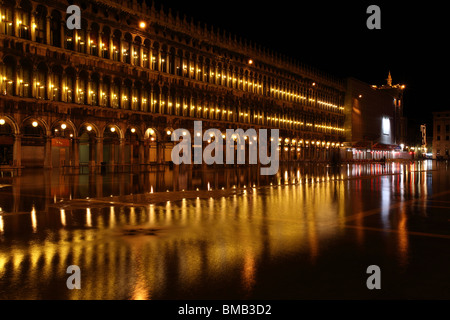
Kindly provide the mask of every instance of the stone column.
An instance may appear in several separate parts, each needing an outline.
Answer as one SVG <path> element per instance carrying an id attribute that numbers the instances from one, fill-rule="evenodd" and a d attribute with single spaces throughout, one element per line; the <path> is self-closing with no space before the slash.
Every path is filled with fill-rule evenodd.
<path id="1" fill-rule="evenodd" d="M 146 163 L 145 152 L 144 141 L 139 141 L 139 164 L 141 165 Z"/>
<path id="2" fill-rule="evenodd" d="M 89 141 L 89 161 L 88 163 L 89 167 L 94 167 L 96 164 L 96 142 L 94 139 L 96 138 L 90 138 Z"/>
<path id="3" fill-rule="evenodd" d="M 36 28 L 32 26 L 35 26 L 36 24 L 35 14 L 31 14 L 30 25 L 30 27 L 31 41 L 35 42 L 36 40 Z M 32 12 L 36 12 L 36 8 L 34 5 L 33 8 Z"/>
<path id="4" fill-rule="evenodd" d="M 119 166 L 121 171 L 123 171 L 123 167 L 125 163 L 125 157 L 124 159 L 125 151 L 124 153 L 125 145 L 125 139 L 120 139 L 119 142 Z"/>
<path id="5" fill-rule="evenodd" d="M 45 139 L 44 159 L 44 168 L 52 169 L 52 146 L 51 144 L 52 140 L 50 136 L 47 136 Z"/>
<path id="6" fill-rule="evenodd" d="M 51 44 L 50 31 L 51 16 L 50 15 L 46 17 L 46 44 L 50 45 Z"/>
<path id="7" fill-rule="evenodd" d="M 71 166 L 78 167 L 79 167 L 79 145 L 79 138 L 75 138 L 73 139 L 72 140 L 72 147 L 71 162 Z"/>
<path id="8" fill-rule="evenodd" d="M 16 167 L 21 167 L 21 135 L 15 135 L 14 139 L 13 152 L 13 166 Z"/>
<path id="9" fill-rule="evenodd" d="M 101 162 L 103 162 L 103 138 L 96 138 L 96 144 L 95 142 L 96 148 L 96 165 L 99 166 L 101 165 Z"/>
<path id="10" fill-rule="evenodd" d="M 65 35 L 66 25 L 65 21 L 61 21 L 60 32 L 60 38 L 61 48 L 65 48 L 66 47 L 65 44 Z"/>

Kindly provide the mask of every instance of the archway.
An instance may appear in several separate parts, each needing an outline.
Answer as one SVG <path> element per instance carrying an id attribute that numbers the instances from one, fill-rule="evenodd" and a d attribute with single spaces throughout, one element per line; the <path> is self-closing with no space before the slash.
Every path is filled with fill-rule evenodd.
<path id="1" fill-rule="evenodd" d="M 157 130 L 154 128 L 148 128 L 145 133 L 144 138 L 148 142 L 148 146 L 146 149 L 146 158 L 149 164 L 150 163 L 157 163 L 159 158 L 158 159 L 159 154 L 158 149 L 159 136 Z"/>
<path id="2" fill-rule="evenodd" d="M 130 165 L 142 163 L 143 159 L 143 144 L 140 138 L 140 134 L 139 130 L 135 127 L 130 127 L 126 130 L 125 137 L 125 163 Z"/>
<path id="3" fill-rule="evenodd" d="M 96 152 L 95 148 L 96 144 L 96 137 L 98 137 L 98 129 L 91 123 L 84 123 L 81 127 L 79 131 L 79 165 L 82 166 L 84 165 L 95 166 L 96 162 Z"/>
<path id="4" fill-rule="evenodd" d="M 32 118 L 28 118 L 23 122 L 22 126 L 22 130 L 23 135 L 21 141 L 21 152 L 22 150 L 21 161 L 22 165 L 26 167 L 44 167 L 45 163 L 46 155 L 46 127 L 44 123 L 40 120 Z"/>
<path id="5" fill-rule="evenodd" d="M 14 132 L 13 128 L 4 118 L 0 118 L 0 165 L 13 165 L 14 151 Z"/>
<path id="6" fill-rule="evenodd" d="M 73 151 L 73 140 L 75 136 L 75 130 L 73 124 L 70 122 L 62 120 L 54 122 L 51 129 L 52 139 L 52 167 L 59 167 L 71 165 L 74 161 L 70 161 L 74 158 Z"/>
<path id="7" fill-rule="evenodd" d="M 121 156 L 124 156 L 120 147 L 120 140 L 121 136 L 120 132 L 120 128 L 115 125 L 107 125 L 104 130 L 103 135 L 103 162 L 111 166 L 121 163 Z"/>

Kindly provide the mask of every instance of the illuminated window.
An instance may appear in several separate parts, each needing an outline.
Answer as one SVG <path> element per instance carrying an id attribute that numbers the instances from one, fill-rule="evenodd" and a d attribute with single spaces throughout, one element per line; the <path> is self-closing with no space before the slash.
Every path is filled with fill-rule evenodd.
<path id="1" fill-rule="evenodd" d="M 388 118 L 383 118 L 382 121 L 382 131 L 383 135 L 390 135 L 390 129 L 391 131 L 390 124 L 390 119 Z"/>

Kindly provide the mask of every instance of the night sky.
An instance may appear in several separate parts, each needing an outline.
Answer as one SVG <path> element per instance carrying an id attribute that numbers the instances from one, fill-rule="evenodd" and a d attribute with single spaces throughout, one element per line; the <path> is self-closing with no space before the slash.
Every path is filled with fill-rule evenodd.
<path id="1" fill-rule="evenodd" d="M 450 40 L 448 36 L 449 27 L 446 21 L 448 14 L 442 6 L 423 4 L 427 2 L 391 1 L 295 1 L 278 0 L 266 1 L 246 1 L 240 0 L 216 1 L 192 0 L 186 1 L 156 0 L 156 8 L 162 2 L 165 8 L 171 7 L 173 12 L 178 11 L 201 22 L 220 28 L 296 59 L 331 74 L 342 77 L 351 76 L 370 84 L 383 85 L 390 70 L 394 84 L 401 83 L 406 85 L 404 101 L 405 115 L 414 123 L 427 122 L 431 121 L 431 111 L 450 109 L 450 104 L 447 99 L 449 62 L 447 44 Z M 366 11 L 370 4 L 377 4 L 381 10 L 381 30 L 369 30 L 366 26 L 366 21 L 369 16 Z"/>

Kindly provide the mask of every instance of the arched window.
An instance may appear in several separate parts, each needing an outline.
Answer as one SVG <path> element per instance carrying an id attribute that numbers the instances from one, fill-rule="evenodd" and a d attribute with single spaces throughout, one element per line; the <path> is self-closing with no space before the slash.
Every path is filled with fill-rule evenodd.
<path id="1" fill-rule="evenodd" d="M 175 74 L 175 62 L 176 52 L 175 48 L 172 47 L 170 50 L 170 53 L 168 58 L 169 60 L 169 73 L 171 74 Z"/>
<path id="2" fill-rule="evenodd" d="M 153 45 L 153 53 L 151 59 L 151 69 L 154 70 L 159 70 L 159 43 L 155 42 Z"/>
<path id="3" fill-rule="evenodd" d="M 147 39 L 144 41 L 143 54 L 142 58 L 143 62 L 142 66 L 145 68 L 149 68 L 150 66 L 150 62 L 149 64 L 150 58 L 150 51 L 151 45 L 150 40 Z"/>
<path id="4" fill-rule="evenodd" d="M 47 99 L 47 77 L 48 71 L 47 67 L 44 63 L 40 63 L 37 68 L 36 87 L 36 98 L 41 99 Z"/>
<path id="5" fill-rule="evenodd" d="M 86 40 L 87 34 L 86 36 L 87 21 L 83 19 L 82 20 L 82 28 L 78 30 L 77 29 L 78 37 L 77 35 L 78 52 L 85 53 L 86 53 Z M 83 26 L 84 24 L 84 28 Z"/>
<path id="6" fill-rule="evenodd" d="M 168 72 L 167 67 L 167 47 L 165 44 L 162 48 L 160 56 L 160 63 L 161 69 L 159 69 L 163 72 Z"/>
<path id="7" fill-rule="evenodd" d="M 79 76 L 78 83 L 77 99 L 77 103 L 82 104 L 87 104 L 87 91 L 88 79 L 89 77 L 87 73 L 85 72 L 81 72 Z"/>
<path id="8" fill-rule="evenodd" d="M 36 42 L 41 43 L 45 43 L 46 41 L 46 24 L 47 10 L 44 6 L 40 5 L 38 5 L 36 11 L 35 21 L 36 21 L 35 33 L 36 37 Z"/>
<path id="9" fill-rule="evenodd" d="M 121 98 L 122 104 L 122 109 L 130 110 L 132 98 L 131 93 L 132 81 L 128 79 L 125 79 L 122 88 L 122 94 Z"/>
<path id="10" fill-rule="evenodd" d="M 179 49 L 178 51 L 177 49 L 177 53 L 175 57 L 175 74 L 179 76 L 182 76 L 182 69 L 183 51 Z"/>
<path id="11" fill-rule="evenodd" d="M 51 14 L 50 29 L 50 39 L 51 45 L 55 46 L 56 47 L 61 47 L 61 22 L 62 20 L 60 12 L 56 10 L 53 10 Z"/>
<path id="12" fill-rule="evenodd" d="M 70 103 L 74 102 L 74 97 L 76 89 L 75 86 L 76 81 L 74 80 L 76 79 L 75 72 L 73 69 L 69 68 L 68 70 L 67 68 L 64 74 L 64 86 L 63 91 L 64 97 L 66 102 Z"/>
<path id="13" fill-rule="evenodd" d="M 5 84 L 5 93 L 9 95 L 15 95 L 16 75 L 16 63 L 15 59 L 10 56 L 8 56 L 4 58 L 5 69 L 5 73 L 3 76 L 3 81 Z"/>
<path id="14" fill-rule="evenodd" d="M 32 63 L 28 61 L 23 61 L 22 63 L 21 61 L 22 76 L 21 83 L 22 89 L 21 93 L 23 97 L 31 97 L 32 95 L 32 90 L 33 74 Z"/>
<path id="15" fill-rule="evenodd" d="M 142 91 L 141 92 L 141 108 L 140 106 L 141 111 L 149 111 L 150 95 L 149 96 L 151 88 L 148 84 L 146 85 L 144 85 L 144 87 Z"/>
<path id="16" fill-rule="evenodd" d="M 91 77 L 89 93 L 90 95 L 90 104 L 93 105 L 98 105 L 99 103 L 99 90 L 100 78 L 98 74 L 96 73 L 91 76 Z"/>
<path id="17" fill-rule="evenodd" d="M 61 96 L 62 86 L 61 88 L 62 80 L 62 74 L 63 70 L 61 66 L 56 66 L 52 68 L 51 78 L 50 89 L 49 91 L 51 95 L 51 100 L 57 101 L 61 101 Z"/>
<path id="18" fill-rule="evenodd" d="M 141 49 L 140 51 L 141 45 L 141 38 L 138 36 L 136 36 L 133 43 L 133 48 L 132 52 L 133 56 L 133 65 L 137 66 L 141 66 Z"/>
<path id="19" fill-rule="evenodd" d="M 130 33 L 126 33 L 124 37 L 124 39 L 122 49 L 123 62 L 130 64 L 131 62 L 131 53 L 132 37 Z"/>
<path id="20" fill-rule="evenodd" d="M 100 37 L 99 49 L 101 50 L 101 56 L 106 59 L 109 59 L 110 57 L 109 53 L 110 45 L 110 35 L 111 31 L 109 27 L 105 27 L 104 26 L 103 31 Z"/>
<path id="21" fill-rule="evenodd" d="M 131 109 L 134 110 L 138 110 L 140 109 L 139 106 L 141 102 L 141 83 L 137 81 L 132 87 L 131 102 Z"/>
<path id="22" fill-rule="evenodd" d="M 182 65 L 183 75 L 185 77 L 189 77 L 190 58 L 190 56 L 189 52 L 184 52 L 183 67 Z"/>
<path id="23" fill-rule="evenodd" d="M 30 40 L 31 38 L 30 14 L 32 7 L 29 1 L 27 0 L 22 0 L 20 3 L 20 9 L 17 9 L 17 15 L 18 21 L 16 21 L 18 30 L 18 36 L 21 38 Z"/>
<path id="24" fill-rule="evenodd" d="M 65 48 L 69 50 L 74 50 L 74 30 L 72 29 L 64 28 L 65 36 Z"/>
<path id="25" fill-rule="evenodd" d="M 89 35 L 89 54 L 93 55 L 94 56 L 98 56 L 99 52 L 98 53 L 99 47 L 99 25 L 95 23 L 92 23 L 91 28 Z"/>
<path id="26" fill-rule="evenodd" d="M 119 108 L 120 106 L 120 94 L 121 80 L 116 78 L 113 82 L 112 84 L 112 88 L 111 104 L 112 108 Z"/>
<path id="27" fill-rule="evenodd" d="M 119 50 L 121 50 L 121 33 L 119 30 L 115 30 L 113 35 L 112 44 L 112 57 L 114 61 L 120 61 L 120 54 Z"/>
<path id="28" fill-rule="evenodd" d="M 110 106 L 110 91 L 111 81 L 110 77 L 104 77 L 102 82 L 101 83 L 101 90 L 99 96 L 100 101 L 100 105 L 105 107 Z"/>
<path id="29" fill-rule="evenodd" d="M 7 35 L 13 35 L 14 33 L 14 24 L 13 26 L 14 20 L 14 11 L 13 9 L 15 5 L 15 1 L 10 0 L 2 2 L 2 8 L 1 6 L 0 10 L 2 17 L 3 27 L 2 32 Z"/>

